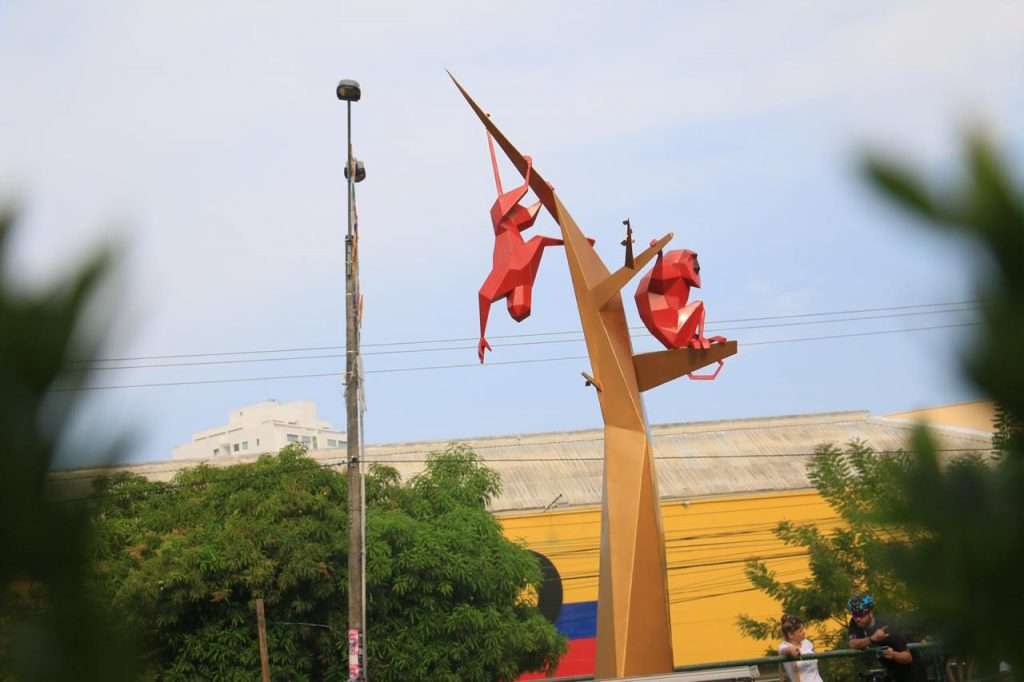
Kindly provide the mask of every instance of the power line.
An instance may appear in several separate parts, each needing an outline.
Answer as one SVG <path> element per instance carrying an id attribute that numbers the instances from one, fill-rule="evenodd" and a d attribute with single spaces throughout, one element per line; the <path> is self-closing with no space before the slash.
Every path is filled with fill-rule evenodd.
<path id="1" fill-rule="evenodd" d="M 758 556 L 751 556 L 739 558 L 688 563 L 669 564 L 666 571 L 670 574 L 681 572 L 691 568 L 712 567 L 734 565 L 751 561 L 777 561 L 809 556 L 809 552 L 791 552 L 781 554 Z M 563 582 L 573 580 L 585 580 L 599 578 L 599 573 L 587 573 L 575 575 L 562 576 Z"/>
<path id="2" fill-rule="evenodd" d="M 345 357 L 345 353 L 328 353 L 328 354 L 254 358 L 241 358 L 174 362 L 154 364 L 107 366 L 88 365 L 94 371 L 122 371 L 126 370 L 244 364 L 334 359 Z M 771 329 L 787 327 L 867 321 L 975 311 L 976 307 L 949 310 L 936 310 L 820 320 L 812 320 L 778 324 L 755 325 L 709 330 L 707 334 L 712 334 L 757 329 Z M 364 352 L 363 356 L 372 356 L 464 351 L 477 350 L 475 346 L 453 346 L 434 348 L 410 348 L 395 350 Z M 495 344 L 497 348 L 504 348 L 585 342 L 580 332 L 574 332 L 576 338 L 519 342 L 503 344 Z M 642 333 L 631 334 L 631 338 L 647 338 L 646 330 L 641 327 Z M 253 351 L 244 353 L 269 353 L 272 351 Z M 341 345 L 329 349 L 344 349 Z M 95 362 L 114 362 L 108 359 Z"/>
<path id="3" fill-rule="evenodd" d="M 752 561 L 775 562 L 804 558 L 811 555 L 806 551 L 794 551 L 778 553 L 753 553 L 749 550 L 741 556 L 731 555 L 670 562 L 667 566 L 669 575 L 684 572 L 689 576 L 712 569 L 734 566 Z M 679 586 L 670 590 L 670 603 L 681 603 L 753 591 L 759 589 L 754 587 L 724 591 L 708 594 L 699 594 L 703 590 L 749 584 L 742 577 L 723 577 Z M 192 481 L 187 484 L 167 485 L 146 492 L 159 493 L 174 492 L 184 487 L 209 486 L 224 483 L 235 483 L 243 479 L 260 477 L 283 473 L 279 470 L 246 472 L 246 475 L 232 474 L 210 481 Z M 748 530 L 728 531 L 666 538 L 666 551 L 673 551 L 673 545 L 687 540 L 755 534 L 764 534 L 763 530 Z M 315 472 L 328 468 L 332 468 L 340 464 L 317 464 L 312 466 L 307 462 L 302 462 L 300 466 L 290 467 L 286 472 L 297 471 Z M 562 582 L 595 580 L 600 576 L 596 573 L 566 574 L 561 577 Z M 736 544 L 733 548 L 775 545 L 771 538 Z M 786 578 L 803 576 L 805 571 L 776 571 L 776 578 Z M 802 520 L 801 523 L 818 526 L 822 522 L 840 518 L 838 516 Z M 702 547 L 702 545 L 675 546 L 674 553 Z M 149 497 L 136 491 L 123 491 L 121 495 L 128 497 Z M 563 555 L 548 551 L 546 556 L 558 558 Z M 834 537 L 834 532 L 824 537 Z M 109 493 L 103 496 L 120 494 Z"/>
<path id="4" fill-rule="evenodd" d="M 694 535 L 679 535 L 678 533 L 666 536 L 665 540 L 666 548 L 678 554 L 684 554 L 699 550 L 698 554 L 705 555 L 727 550 L 726 557 L 739 548 L 752 548 L 769 544 L 773 546 L 779 542 L 776 532 L 780 522 L 788 519 L 768 523 L 765 528 L 754 531 L 719 532 L 719 528 L 725 528 L 729 526 L 711 526 L 706 529 L 710 532 Z M 561 540 L 525 543 L 532 549 L 546 549 L 550 551 L 549 558 L 564 558 L 584 554 L 598 549 L 598 540 L 596 536 L 579 539 L 585 545 L 563 549 L 559 548 L 575 543 Z M 811 525 L 825 533 L 822 537 L 826 539 L 841 533 L 847 528 L 846 523 L 840 516 L 825 516 L 827 517 L 809 518 L 792 522 L 801 526 Z M 719 543 L 703 541 L 725 538 L 724 537 L 743 538 Z M 707 558 L 723 558 L 720 556 Z"/>
<path id="5" fill-rule="evenodd" d="M 669 438 L 693 436 L 709 433 L 761 432 L 779 429 L 793 428 L 792 424 L 783 423 L 748 425 L 736 424 L 729 426 L 718 426 L 712 429 L 695 429 L 694 426 L 699 427 L 702 423 L 697 421 L 688 429 L 684 424 L 680 430 L 668 430 L 661 426 L 657 434 L 659 438 Z M 524 445 L 531 447 L 585 443 L 600 443 L 604 441 L 604 435 L 585 438 L 577 438 L 541 441 L 532 441 Z M 839 423 L 845 420 L 835 417 L 828 419 L 800 420 L 800 427 L 827 425 Z M 479 443 L 471 445 L 474 451 L 510 447 L 507 443 Z M 390 453 L 389 456 L 432 455 L 436 450 L 425 450 L 421 449 Z M 474 439 L 468 438 L 447 439 L 447 442 L 459 442 Z"/>
<path id="6" fill-rule="evenodd" d="M 670 600 L 670 603 L 675 604 L 687 603 L 706 599 L 724 596 L 728 596 L 736 594 L 750 592 L 760 590 L 756 587 L 749 588 L 716 593 L 701 596 L 675 600 Z"/>
<path id="7" fill-rule="evenodd" d="M 113 496 L 130 496 L 136 494 L 143 497 L 153 494 L 161 494 L 179 489 L 218 484 L 226 481 L 235 482 L 241 480 L 301 471 L 316 471 L 347 465 L 344 461 L 329 463 L 316 463 L 304 462 L 294 467 L 242 473 L 233 472 L 218 479 L 175 484 L 151 482 L 161 486 L 145 492 L 123 491 L 82 496 L 71 498 L 63 498 L 57 501 L 64 503 Z M 723 455 L 685 455 L 654 457 L 656 461 L 675 460 L 711 460 L 814 456 L 817 452 L 809 451 L 782 453 L 758 453 Z M 525 458 L 480 459 L 481 464 L 490 465 L 503 462 L 525 463 L 602 462 L 603 457 L 562 459 L 533 457 Z M 406 459 L 367 459 L 362 460 L 367 464 L 387 465 L 399 463 L 425 464 L 433 460 L 428 458 Z M 961 453 L 992 452 L 992 447 L 986 448 L 939 448 L 936 452 Z M 878 454 L 894 454 L 905 452 L 902 450 L 873 450 Z M 226 467 L 216 471 L 231 471 Z M 749 529 L 750 524 L 738 524 Z M 814 506 L 811 502 L 800 506 Z M 747 532 L 764 532 L 753 530 Z"/>
<path id="8" fill-rule="evenodd" d="M 738 527 L 730 524 L 721 524 L 700 529 L 708 532 L 667 536 L 665 540 L 666 544 L 675 543 L 680 545 L 679 549 L 685 549 L 683 543 L 702 540 L 758 535 L 773 533 L 778 524 L 774 521 L 756 525 L 761 525 L 765 527 L 756 529 L 748 527 L 752 524 L 740 524 L 741 530 L 723 530 Z M 595 535 L 594 539 L 582 538 L 578 541 L 588 543 L 585 547 L 565 550 L 564 552 L 547 555 L 558 558 L 581 553 L 586 550 L 592 548 L 596 550 L 598 546 Z M 563 540 L 547 540 L 526 543 L 531 548 L 548 548 L 555 551 L 559 545 L 570 544 Z M 835 516 L 805 518 L 801 523 L 808 523 L 816 526 L 831 523 L 839 523 L 842 517 Z M 692 533 L 695 529 L 685 529 L 682 533 Z M 748 542 L 764 542 L 760 539 L 748 540 Z"/>
<path id="9" fill-rule="evenodd" d="M 680 460 L 678 461 L 705 460 L 746 459 L 809 457 L 816 455 L 816 451 L 797 451 L 776 453 L 752 453 L 709 455 L 673 455 L 655 456 L 653 460 L 660 461 Z M 561 458 L 547 457 L 505 457 L 482 461 L 487 464 L 514 463 L 553 463 L 598 462 L 605 461 L 603 456 Z M 386 458 L 382 459 L 366 459 L 365 462 L 384 465 L 391 464 L 398 464 L 423 463 L 429 460 L 421 459 L 401 459 Z M 958 448 L 936 449 L 935 452 L 956 452 L 961 453 L 984 452 L 993 452 L 993 447 L 980 447 L 978 448 Z M 880 454 L 897 454 L 905 450 L 873 450 Z"/>
<path id="10" fill-rule="evenodd" d="M 699 561 L 683 561 L 671 563 L 668 567 L 670 573 L 685 570 L 698 573 L 703 571 L 694 571 L 690 569 L 729 566 L 754 560 L 763 561 L 775 561 L 789 559 L 807 555 L 807 552 L 788 552 L 780 554 L 763 554 L 738 556 L 712 557 Z M 250 475 L 236 475 L 223 477 L 212 481 L 193 481 L 188 484 L 170 485 L 156 488 L 143 494 L 138 491 L 125 491 L 98 495 L 94 497 L 120 496 L 138 498 L 148 498 L 150 493 L 168 493 L 185 487 L 208 486 L 224 483 L 234 483 L 241 479 L 258 477 L 281 472 L 275 471 L 266 472 L 246 472 Z M 695 539 L 727 535 L 739 535 L 751 533 L 752 530 L 677 537 L 669 536 L 666 540 L 667 547 L 671 550 L 671 543 L 687 538 Z M 598 574 L 569 574 L 562 577 L 563 581 L 596 579 Z M 312 468 L 307 465 L 293 469 L 311 472 L 338 465 L 318 465 Z M 817 525 L 816 521 L 824 521 L 834 517 L 819 519 L 808 519 L 803 522 Z M 547 556 L 557 558 L 562 555 L 548 551 Z M 765 542 L 759 540 L 760 545 Z M 717 583 L 714 579 L 711 583 Z"/>
<path id="11" fill-rule="evenodd" d="M 823 506 L 824 501 L 813 501 L 815 502 L 794 503 L 778 507 L 744 507 L 735 509 L 712 512 L 690 512 L 682 509 L 680 514 L 673 513 L 670 517 L 675 518 L 689 519 L 695 516 L 720 516 L 724 514 L 743 513 L 755 511 L 785 510 Z M 559 516 L 547 514 L 548 521 L 536 524 L 508 523 L 509 530 L 520 532 L 526 529 L 541 528 L 549 528 L 556 524 L 575 525 L 580 524 L 578 519 L 563 519 Z M 663 516 L 667 510 L 674 512 L 683 505 L 679 499 L 662 499 L 663 505 L 670 505 L 667 509 L 663 509 Z M 702 527 L 690 527 L 689 531 L 700 530 Z M 742 524 L 743 528 L 750 528 L 752 524 Z"/>
<path id="12" fill-rule="evenodd" d="M 806 313 L 714 320 L 712 324 L 722 324 L 817 317 L 835 315 L 857 314 L 970 305 L 975 307 L 979 302 L 974 300 L 950 302 L 915 304 Z M 158 355 L 99 358 L 94 362 L 120 362 L 230 356 L 235 355 L 250 355 L 295 352 L 312 352 L 344 349 L 343 345 L 325 345 L 323 346 L 306 346 L 197 353 L 183 353 Z M 476 337 L 434 339 L 391 342 L 363 343 L 362 347 L 380 347 L 478 341 Z M 579 330 L 527 333 L 491 336 L 490 339 L 508 339 L 579 334 Z M 641 326 L 632 329 L 643 329 Z"/>
<path id="13" fill-rule="evenodd" d="M 759 532 L 760 537 L 736 541 L 726 546 L 720 546 L 707 543 L 684 543 L 677 537 L 670 535 L 665 538 L 665 547 L 667 552 L 680 559 L 696 555 L 703 559 L 718 561 L 739 557 L 746 558 L 753 552 L 764 552 L 778 549 L 785 544 L 775 533 L 779 522 L 774 522 L 772 528 Z M 542 553 L 551 560 L 584 559 L 596 556 L 599 552 L 599 544 L 596 538 L 587 538 L 583 545 L 572 547 L 570 542 L 547 543 L 524 543 L 527 548 Z M 824 539 L 833 538 L 843 526 L 841 522 L 818 522 L 810 519 L 803 521 L 801 525 L 811 525 L 823 531 L 835 531 L 822 535 Z M 706 568 L 715 568 L 714 563 Z M 717 572 L 709 570 L 700 572 Z"/>
<path id="14" fill-rule="evenodd" d="M 745 574 L 741 577 L 732 574 L 702 581 L 692 582 L 688 581 L 683 585 L 669 589 L 670 595 L 677 595 L 690 594 L 709 589 L 721 589 L 739 586 L 749 586 L 750 583 Z M 806 579 L 807 571 L 802 568 L 794 568 L 794 569 L 774 571 L 774 578 L 781 579 L 791 580 L 796 579 Z"/>
<path id="15" fill-rule="evenodd" d="M 773 320 L 792 319 L 836 315 L 868 313 L 934 307 L 944 307 L 968 305 L 976 306 L 980 302 L 973 300 L 955 302 L 916 304 L 907 305 L 806 313 L 727 319 L 714 321 L 709 323 L 714 325 Z M 363 344 L 376 347 L 387 346 L 429 344 L 436 343 L 477 341 L 478 337 L 463 337 L 458 338 Z M 569 334 L 580 334 L 579 330 L 566 330 L 568 331 L 542 332 L 491 336 L 490 339 L 501 339 L 564 335 Z M 642 330 L 644 327 L 630 327 L 634 330 Z"/>
<path id="16" fill-rule="evenodd" d="M 233 483 L 291 473 L 312 472 L 318 473 L 326 469 L 347 466 L 347 462 L 321 463 L 303 461 L 294 466 L 280 467 L 263 471 L 248 471 L 243 473 L 232 471 L 228 467 L 211 469 L 222 473 L 220 477 L 209 480 L 170 483 L 146 481 L 154 487 L 143 491 L 110 491 L 75 497 L 61 498 L 54 501 L 60 503 L 69 503 L 114 497 L 127 498 L 135 497 L 144 499 L 153 495 L 174 494 L 181 490 L 217 485 L 228 482 Z"/>
<path id="17" fill-rule="evenodd" d="M 233 378 L 144 383 L 136 384 L 85 386 L 71 388 L 57 387 L 50 390 L 54 392 L 75 392 L 101 390 L 130 389 L 168 387 L 251 382 L 271 380 L 287 380 L 332 377 L 340 377 L 344 372 L 340 370 L 331 372 L 255 377 Z"/>
<path id="18" fill-rule="evenodd" d="M 133 384 L 97 385 L 68 388 L 55 387 L 52 392 L 87 391 L 147 388 L 266 381 L 332 377 L 339 377 L 343 373 L 339 370 L 331 372 L 218 379 L 195 380 Z M 967 322 L 950 324 L 899 329 L 793 338 L 743 343 L 744 348 L 769 345 L 873 336 L 877 336 L 944 329 L 978 326 L 981 322 Z M 491 361 L 484 365 L 476 363 L 466 363 L 388 368 L 365 370 L 363 374 L 386 374 L 455 369 L 546 363 L 576 360 L 588 360 L 587 356 L 563 356 L 559 357 L 502 361 Z"/>
<path id="19" fill-rule="evenodd" d="M 670 438 L 700 435 L 710 433 L 732 433 L 750 431 L 761 431 L 792 428 L 790 424 L 752 425 L 723 426 L 712 430 L 700 430 L 684 429 L 676 431 L 659 431 L 658 438 Z M 427 463 L 438 450 L 408 450 L 388 454 L 385 458 L 365 461 L 369 464 L 387 465 L 397 463 Z M 603 461 L 603 457 L 594 457 L 561 459 L 536 457 L 518 458 L 514 460 L 482 457 L 478 460 L 485 465 L 504 461 L 547 462 Z M 528 447 L 540 447 L 570 444 L 603 442 L 603 435 L 590 438 L 578 438 L 529 442 Z M 813 456 L 817 451 L 802 451 L 776 454 L 770 453 L 754 453 L 735 455 L 707 455 L 700 458 L 742 458 L 754 456 L 777 457 Z M 240 479 L 247 478 L 254 474 L 260 476 L 275 473 L 312 469 L 305 460 L 293 468 L 278 469 L 267 472 L 248 472 L 244 474 L 232 473 Z M 993 452 L 991 447 L 972 448 L 939 448 L 937 452 L 952 453 Z M 838 423 L 837 419 L 821 419 L 812 421 L 800 421 L 801 427 L 826 425 Z M 471 446 L 474 451 L 509 447 L 508 444 L 497 443 L 491 444 L 482 443 Z M 331 468 L 341 466 L 343 457 L 339 455 L 339 462 L 311 462 L 317 468 Z M 873 450 L 879 454 L 896 454 L 904 451 L 898 450 Z M 710 515 L 714 512 L 687 512 L 687 516 Z M 686 459 L 698 456 L 664 456 L 665 459 Z M 540 527 L 532 524 L 516 524 L 518 529 Z M 799 506 L 814 506 L 818 503 L 787 504 L 787 507 Z M 75 501 L 88 497 L 66 498 L 60 501 Z M 424 456 L 416 459 L 395 460 L 399 457 L 409 458 L 415 456 Z M 210 460 L 201 460 L 199 464 L 204 465 Z M 230 471 L 229 467 L 217 470 Z M 758 510 L 765 510 L 769 507 L 759 507 Z M 449 442 L 465 440 L 456 438 Z M 790 494 L 782 497 L 797 496 Z M 750 524 L 743 524 L 747 529 Z M 169 487 L 173 484 L 163 484 Z M 246 465 L 253 464 L 241 462 Z"/>

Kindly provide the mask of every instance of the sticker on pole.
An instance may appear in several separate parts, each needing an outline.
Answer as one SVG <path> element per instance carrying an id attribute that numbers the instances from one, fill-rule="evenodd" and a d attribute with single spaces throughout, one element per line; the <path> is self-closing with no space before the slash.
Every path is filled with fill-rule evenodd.
<path id="1" fill-rule="evenodd" d="M 361 669 L 361 653 L 360 632 L 356 629 L 349 629 L 348 634 L 349 666 L 349 678 L 350 682 L 362 680 Z"/>

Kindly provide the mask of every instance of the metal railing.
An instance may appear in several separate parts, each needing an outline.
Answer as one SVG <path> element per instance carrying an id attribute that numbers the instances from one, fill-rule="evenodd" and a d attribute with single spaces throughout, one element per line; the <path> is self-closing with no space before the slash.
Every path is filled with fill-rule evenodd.
<path id="1" fill-rule="evenodd" d="M 802 656 L 797 658 L 778 655 L 691 664 L 674 667 L 673 673 L 679 673 L 709 671 L 722 669 L 790 663 L 800 660 L 816 660 L 846 658 L 860 658 L 873 664 L 877 664 L 882 647 L 872 647 L 867 649 L 839 649 Z M 939 643 L 923 642 L 907 644 L 910 651 L 928 652 L 928 658 L 936 660 L 943 656 Z M 587 682 L 597 679 L 590 675 L 549 678 L 550 682 Z M 937 674 L 934 682 L 946 682 L 943 666 L 936 666 Z M 628 678 L 639 681 L 644 677 Z"/>

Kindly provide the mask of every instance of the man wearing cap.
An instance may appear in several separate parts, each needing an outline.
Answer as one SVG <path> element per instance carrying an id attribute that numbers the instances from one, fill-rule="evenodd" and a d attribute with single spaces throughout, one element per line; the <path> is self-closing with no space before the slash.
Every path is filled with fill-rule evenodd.
<path id="1" fill-rule="evenodd" d="M 881 647 L 879 654 L 879 661 L 886 669 L 891 679 L 901 682 L 911 680 L 913 657 L 907 646 L 906 640 L 902 636 L 889 632 L 889 624 L 875 615 L 873 598 L 868 594 L 853 596 L 847 604 L 851 619 L 848 625 L 849 647 L 857 649 L 865 649 L 869 647 Z"/>

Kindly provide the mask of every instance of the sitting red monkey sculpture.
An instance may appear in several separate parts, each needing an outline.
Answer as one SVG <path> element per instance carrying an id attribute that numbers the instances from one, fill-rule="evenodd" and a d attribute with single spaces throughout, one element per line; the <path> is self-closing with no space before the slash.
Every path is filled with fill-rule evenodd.
<path id="1" fill-rule="evenodd" d="M 540 201 L 526 208 L 519 204 L 528 191 L 532 164 L 532 158 L 524 155 L 527 165 L 524 185 L 503 193 L 492 137 L 488 132 L 488 142 L 498 196 L 490 211 L 495 237 L 492 269 L 479 291 L 480 339 L 478 345 L 478 359 L 483 363 L 485 350 L 492 350 L 485 337 L 486 325 L 491 304 L 505 297 L 510 316 L 519 323 L 530 315 L 532 290 L 545 247 L 564 244 L 561 239 L 536 236 L 525 242 L 520 233 L 532 226 L 541 207 Z"/>
<path id="2" fill-rule="evenodd" d="M 715 336 L 708 338 L 704 336 L 705 308 L 702 301 L 687 302 L 691 287 L 701 288 L 700 267 L 697 254 L 689 250 L 674 250 L 665 254 L 659 253 L 654 267 L 642 277 L 635 294 L 635 299 L 640 316 L 648 330 L 669 349 L 689 348 L 696 349 L 707 349 L 711 344 L 726 342 L 725 337 Z M 721 362 L 713 375 L 689 375 L 691 379 L 710 379 L 716 377 L 721 367 Z"/>

